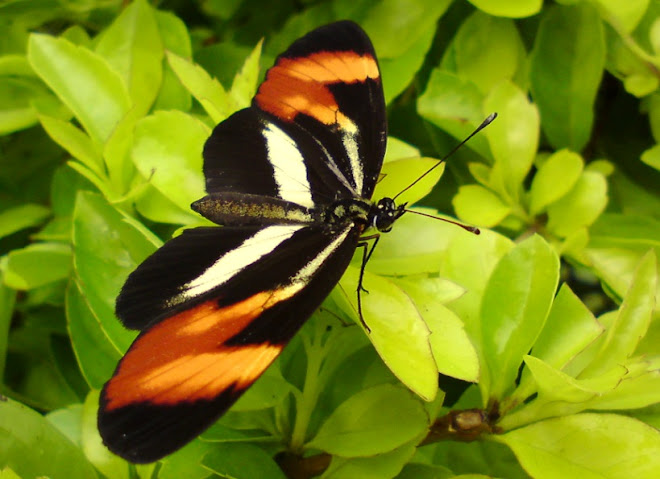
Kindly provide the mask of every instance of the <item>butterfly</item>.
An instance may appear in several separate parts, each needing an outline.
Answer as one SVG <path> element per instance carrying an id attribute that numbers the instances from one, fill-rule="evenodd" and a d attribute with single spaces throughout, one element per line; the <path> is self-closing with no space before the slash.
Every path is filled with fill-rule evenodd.
<path id="1" fill-rule="evenodd" d="M 377 58 L 367 34 L 352 21 L 341 21 L 318 28 L 294 42 L 270 67 L 249 108 L 240 110 L 216 126 L 203 148 L 206 196 L 192 204 L 192 209 L 222 227 L 201 227 L 189 229 L 163 245 L 130 274 L 116 301 L 116 315 L 126 327 L 140 331 L 101 392 L 97 427 L 108 449 L 134 463 L 154 462 L 188 443 L 217 420 L 263 373 L 338 282 L 358 247 L 363 248 L 363 262 L 368 259 L 365 231 L 387 232 L 406 209 L 389 198 L 370 201 L 383 163 L 387 133 L 385 103 Z"/>

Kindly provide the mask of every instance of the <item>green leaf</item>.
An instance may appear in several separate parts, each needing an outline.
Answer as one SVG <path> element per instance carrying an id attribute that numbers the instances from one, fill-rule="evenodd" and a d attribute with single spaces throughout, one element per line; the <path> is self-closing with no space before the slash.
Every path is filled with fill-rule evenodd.
<path id="1" fill-rule="evenodd" d="M 90 387 L 100 389 L 111 376 L 121 356 L 121 352 L 113 344 L 103 330 L 99 319 L 93 312 L 76 282 L 71 281 L 66 293 L 66 313 L 70 340 L 82 374 Z"/>
<path id="2" fill-rule="evenodd" d="M 344 402 L 331 414 L 321 426 L 316 436 L 305 447 L 320 449 L 331 454 L 346 457 L 362 457 L 389 452 L 410 441 L 424 431 L 428 424 L 428 418 L 420 401 L 402 388 L 387 384 L 383 384 L 361 391 Z"/>
<path id="3" fill-rule="evenodd" d="M 469 443 L 461 443 L 454 441 L 442 441 L 431 447 L 435 449 L 432 454 L 433 463 L 442 464 L 451 469 L 456 475 L 452 479 L 460 477 L 462 479 L 483 479 L 477 474 L 473 475 L 469 473 L 480 473 L 486 475 L 486 478 L 529 479 L 529 475 L 524 472 L 510 449 L 499 443 L 492 441 L 476 441 Z"/>
<path id="4" fill-rule="evenodd" d="M 618 29 L 627 34 L 633 32 L 646 12 L 649 5 L 649 0 L 636 0 L 628 2 L 622 2 L 615 0 L 599 0 L 596 2 L 607 14 L 602 16 L 607 19 L 612 23 L 616 23 Z"/>
<path id="5" fill-rule="evenodd" d="M 249 444 L 233 443 L 217 443 L 209 453 L 204 456 L 202 463 L 204 467 L 224 478 L 237 479 L 267 478 L 278 479 L 285 479 L 286 477 L 282 471 L 269 454 L 259 447 Z"/>
<path id="6" fill-rule="evenodd" d="M 660 366 L 656 357 L 655 361 L 650 361 L 643 358 L 626 364 L 628 372 L 613 390 L 606 391 L 597 398 L 590 402 L 589 408 L 597 410 L 630 410 L 660 404 Z"/>
<path id="7" fill-rule="evenodd" d="M 103 443 L 98 430 L 97 421 L 100 393 L 98 390 L 93 390 L 88 395 L 84 403 L 82 413 L 81 435 L 82 448 L 88 460 L 108 479 L 127 479 L 131 477 L 128 463 L 108 450 Z"/>
<path id="8" fill-rule="evenodd" d="M 130 156 L 130 148 L 133 146 L 135 125 L 139 118 L 136 110 L 132 110 L 121 119 L 105 144 L 102 152 L 110 181 L 113 187 L 111 196 L 104 194 L 109 201 L 114 202 L 119 202 L 123 199 L 126 192 L 130 196 L 130 187 L 140 180 L 136 176 L 136 171 Z"/>
<path id="9" fill-rule="evenodd" d="M 505 81 L 490 91 L 485 101 L 485 110 L 498 112 L 499 117 L 485 130 L 495 162 L 492 169 L 490 183 L 492 188 L 506 198 L 510 198 L 513 202 L 518 203 L 523 182 L 532 165 L 538 147 L 540 118 L 536 106 L 530 103 L 525 92 L 512 83 Z"/>
<path id="10" fill-rule="evenodd" d="M 579 298 L 573 292 L 568 285 L 564 284 L 555 298 L 546 323 L 534 346 L 532 352 L 534 357 L 541 359 L 550 365 L 558 369 L 562 368 L 577 354 L 590 344 L 603 333 L 604 328 L 596 320 L 593 315 Z"/>
<path id="11" fill-rule="evenodd" d="M 559 272 L 559 260 L 552 248 L 540 237 L 535 235 L 520 243 L 499 262 L 488 281 L 481 304 L 481 348 L 486 369 L 489 381 L 481 384 L 485 399 L 501 399 L 514 383 L 523 355 L 529 351 L 543 328 L 557 287 Z"/>
<path id="12" fill-rule="evenodd" d="M 10 399 L 3 397 L 0 401 L 0 455 L 3 459 L 3 466 L 10 468 L 23 478 L 34 477 L 48 477 L 54 479 L 92 479 L 98 477 L 93 467 L 86 459 L 79 448 L 72 443 L 40 414 Z"/>
<path id="13" fill-rule="evenodd" d="M 76 171 L 79 175 L 83 177 L 107 198 L 114 198 L 113 192 L 109 184 L 86 166 L 81 163 L 74 161 L 67 162 L 67 166 Z"/>
<path id="14" fill-rule="evenodd" d="M 223 20 L 227 20 L 231 18 L 235 14 L 242 2 L 239 0 L 211 0 L 204 5 L 204 11 L 208 13 L 213 16 L 217 16 Z"/>
<path id="15" fill-rule="evenodd" d="M 660 170 L 660 145 L 655 145 L 649 149 L 645 150 L 640 157 L 642 161 L 656 170 Z"/>
<path id="16" fill-rule="evenodd" d="M 120 74 L 128 90 L 136 116 L 147 112 L 157 96 L 162 81 L 162 68 L 163 48 L 157 23 L 151 6 L 144 0 L 138 0 L 129 4 L 113 22 L 101 35 L 96 46 L 96 53 L 105 58 L 114 70 Z"/>
<path id="17" fill-rule="evenodd" d="M 218 123 L 224 120 L 238 107 L 219 82 L 211 77 L 203 68 L 193 63 L 189 60 L 181 57 L 171 52 L 167 52 L 167 57 L 169 64 L 181 82 L 187 89 L 199 102 L 214 122 Z"/>
<path id="18" fill-rule="evenodd" d="M 660 255 L 660 222 L 650 217 L 636 214 L 625 214 L 604 213 L 594 224 L 591 229 L 590 240 L 586 253 L 598 275 L 620 298 L 624 296 L 631 283 L 635 269 L 642 256 L 652 247 Z"/>
<path id="19" fill-rule="evenodd" d="M 0 472 L 0 479 L 23 479 L 15 473 L 12 469 L 8 468 L 3 468 Z"/>
<path id="20" fill-rule="evenodd" d="M 57 101 L 47 90 L 41 82 L 31 76 L 26 76 L 9 72 L 3 76 L 0 71 L 0 134 L 6 134 L 25 129 L 37 123 L 37 114 L 39 109 L 51 110 L 55 113 L 61 111 Z M 4 67 L 0 63 L 0 68 Z"/>
<path id="21" fill-rule="evenodd" d="M 5 54 L 0 56 L 0 76 L 19 76 L 36 78 L 36 76 L 29 64 L 25 55 L 17 54 Z"/>
<path id="22" fill-rule="evenodd" d="M 262 48 L 262 40 L 255 47 L 245 60 L 239 72 L 235 75 L 230 92 L 231 96 L 234 100 L 237 108 L 245 108 L 250 106 L 252 98 L 256 94 L 260 69 L 260 63 Z"/>
<path id="23" fill-rule="evenodd" d="M 468 168 L 470 173 L 478 183 L 484 186 L 489 185 L 490 181 L 491 170 L 492 168 L 482 163 L 472 162 L 468 164 Z"/>
<path id="24" fill-rule="evenodd" d="M 8 236 L 16 232 L 27 228 L 31 228 L 42 224 L 51 213 L 49 209 L 41 205 L 28 203 L 4 210 L 0 214 L 0 238 Z"/>
<path id="25" fill-rule="evenodd" d="M 605 209 L 608 201 L 608 188 L 606 178 L 600 173 L 592 171 L 583 171 L 575 185 L 566 195 L 547 207 L 548 217 L 548 230 L 561 237 L 566 237 L 583 227 L 591 225 Z"/>
<path id="26" fill-rule="evenodd" d="M 560 371 L 574 357 L 583 350 L 603 333 L 604 329 L 596 320 L 593 315 L 576 295 L 572 291 L 568 285 L 564 284 L 555 298 L 547 320 L 532 350 L 532 355 Z M 514 394 L 516 398 L 523 400 L 531 394 L 532 383 L 527 368 L 523 373 L 520 384 Z"/>
<path id="27" fill-rule="evenodd" d="M 31 107 L 15 107 L 10 109 L 4 109 L 4 111 L 0 111 L 0 134 L 4 135 L 6 134 L 25 129 L 35 124 L 37 120 L 37 116 Z"/>
<path id="28" fill-rule="evenodd" d="M 32 289 L 67 278 L 71 269 L 71 250 L 69 246 L 61 243 L 48 242 L 46 243 L 35 243 L 24 248 L 11 251 L 8 256 L 4 279 L 5 284 L 15 289 L 24 290 Z"/>
<path id="29" fill-rule="evenodd" d="M 74 207 L 78 191 L 83 190 L 90 190 L 94 188 L 87 180 L 74 170 L 65 164 L 60 166 L 54 173 L 51 184 L 50 201 L 53 211 L 57 219 L 62 220 L 70 220 Z M 70 241 L 70 227 L 63 241 Z"/>
<path id="30" fill-rule="evenodd" d="M 190 212 L 190 204 L 204 195 L 205 184 L 202 172 L 202 148 L 210 133 L 209 128 L 192 116 L 179 112 L 167 112 L 161 111 L 139 121 L 136 126 L 132 157 L 135 164 L 142 175 L 162 194 L 171 200 L 186 213 Z"/>
<path id="31" fill-rule="evenodd" d="M 438 371 L 442 374 L 460 379 L 464 381 L 477 382 L 479 374 L 479 363 L 477 354 L 464 329 L 464 325 L 458 316 L 441 303 L 442 292 L 441 288 L 447 282 L 429 277 L 425 280 L 401 280 L 397 282 L 412 299 L 420 312 L 431 332 L 429 340 Z"/>
<path id="32" fill-rule="evenodd" d="M 190 58 L 192 54 L 191 40 L 185 23 L 171 12 L 154 10 L 154 12 L 165 51 L 178 55 L 185 58 Z M 162 83 L 153 107 L 154 110 L 172 110 L 189 111 L 192 105 L 192 100 L 191 96 L 181 83 L 167 62 L 164 67 Z"/>
<path id="33" fill-rule="evenodd" d="M 388 0 L 383 2 L 365 3 L 364 11 L 359 10 L 360 14 L 346 15 L 356 21 L 362 26 L 371 38 L 378 56 L 386 102 L 388 104 L 401 93 L 413 80 L 416 73 L 420 68 L 432 44 L 436 31 L 436 23 L 452 2 L 445 0 L 436 1 L 424 0 L 416 0 L 412 2 L 402 2 L 398 0 Z M 383 24 L 391 25 L 389 29 L 382 29 Z"/>
<path id="34" fill-rule="evenodd" d="M 459 477 L 446 467 L 434 465 L 411 462 L 404 466 L 400 474 L 396 476 L 396 479 L 449 479 Z"/>
<path id="35" fill-rule="evenodd" d="M 530 213 L 535 216 L 544 211 L 547 206 L 558 200 L 570 192 L 574 187 L 578 181 L 584 168 L 584 163 L 580 155 L 565 149 L 554 153 L 548 158 L 538 170 L 534 177 L 530 191 Z"/>
<path id="36" fill-rule="evenodd" d="M 158 472 L 158 479 L 179 479 L 183 478 L 190 479 L 205 479 L 209 478 L 210 472 L 202 463 L 204 456 L 215 448 L 215 444 L 203 442 L 199 440 L 193 440 L 184 447 L 160 461 L 162 465 Z M 143 477 L 145 479 L 153 477 L 153 475 L 148 475 Z"/>
<path id="37" fill-rule="evenodd" d="M 557 149 L 567 147 L 575 151 L 581 151 L 589 140 L 593 123 L 595 97 L 599 87 L 605 63 L 605 38 L 601 19 L 591 4 L 581 3 L 573 6 L 555 6 L 548 9 L 542 19 L 532 55 L 530 69 L 531 92 L 543 118 L 543 129 L 551 144 Z"/>
<path id="38" fill-rule="evenodd" d="M 368 269 L 375 273 L 392 276 L 403 276 L 428 273 L 437 273 L 446 251 L 448 241 L 454 233 L 470 235 L 459 228 L 442 221 L 407 213 L 399 219 L 391 232 L 381 235 L 379 243 L 370 260 Z M 437 216 L 438 211 L 428 208 L 411 208 L 421 213 Z"/>
<path id="39" fill-rule="evenodd" d="M 649 122 L 653 136 L 656 142 L 660 141 L 660 94 L 656 93 L 650 95 L 648 100 L 649 116 Z"/>
<path id="40" fill-rule="evenodd" d="M 207 72 L 209 76 L 214 77 L 226 89 L 230 88 L 236 73 L 239 70 L 253 49 L 234 41 L 224 41 L 210 45 L 206 45 L 195 51 L 195 61 Z M 285 50 L 272 49 L 273 44 L 276 40 L 277 34 L 269 35 L 264 49 L 271 53 L 262 52 L 261 66 L 265 67 L 269 67 L 273 65 L 276 55 Z M 178 55 L 186 58 L 190 58 L 192 54 L 184 55 L 175 51 Z M 259 39 L 254 39 L 251 43 L 255 43 Z M 288 45 L 283 46 L 285 49 Z"/>
<path id="41" fill-rule="evenodd" d="M 608 160 L 602 159 L 598 159 L 589 162 L 586 166 L 584 170 L 598 172 L 602 174 L 606 177 L 611 177 L 615 174 L 616 170 L 615 164 Z"/>
<path id="42" fill-rule="evenodd" d="M 497 225 L 508 216 L 511 211 L 511 207 L 503 202 L 501 198 L 490 190 L 477 184 L 460 186 L 458 194 L 453 197 L 452 203 L 457 215 L 460 219 L 469 223 L 485 227 L 492 227 Z"/>
<path id="43" fill-rule="evenodd" d="M 587 251 L 587 257 L 593 266 L 595 272 L 607 288 L 608 291 L 617 298 L 622 298 L 626 295 L 626 291 L 630 286 L 635 268 L 646 251 L 635 248 L 621 248 L 613 247 L 611 248 L 589 248 Z"/>
<path id="44" fill-rule="evenodd" d="M 428 28 L 423 33 L 409 48 L 406 52 L 399 56 L 392 58 L 379 58 L 379 66 L 383 83 L 383 87 L 386 104 L 389 104 L 406 89 L 414 79 L 416 74 L 422 66 L 428 52 L 431 47 L 436 31 L 432 28 Z"/>
<path id="45" fill-rule="evenodd" d="M 491 15 L 514 18 L 521 18 L 533 15 L 539 12 L 542 6 L 542 0 L 526 0 L 504 1 L 495 2 L 487 0 L 469 0 L 472 4 L 481 10 Z"/>
<path id="46" fill-rule="evenodd" d="M 104 144 L 117 124 L 130 108 L 130 96 L 118 73 L 111 68 L 102 57 L 82 47 L 75 46 L 67 40 L 54 38 L 46 35 L 31 34 L 28 45 L 28 56 L 31 66 L 74 114 L 94 141 Z"/>
<path id="47" fill-rule="evenodd" d="M 10 357 L 12 361 L 9 365 L 5 379 L 10 392 L 42 410 L 50 410 L 60 408 L 79 400 L 77 392 L 73 390 L 72 385 L 68 382 L 75 373 L 71 369 L 67 350 L 66 340 L 34 326 L 29 326 L 17 330 L 13 330 L 10 339 L 12 353 Z"/>
<path id="48" fill-rule="evenodd" d="M 433 275 L 428 275 L 420 274 L 418 275 L 409 275 L 403 278 L 393 278 L 397 283 L 405 289 L 410 286 L 414 288 L 421 288 L 421 291 L 433 297 L 433 301 L 441 304 L 445 304 L 459 298 L 465 294 L 466 290 L 459 285 L 449 280 Z"/>
<path id="49" fill-rule="evenodd" d="M 585 368 L 591 363 L 598 352 L 602 343 L 604 342 L 606 335 L 601 333 L 594 341 L 572 358 L 570 362 L 561 369 L 572 377 L 578 377 Z M 609 311 L 598 316 L 597 320 L 606 332 L 610 328 L 615 321 L 618 311 L 617 309 L 613 311 Z"/>
<path id="50" fill-rule="evenodd" d="M 462 286 L 467 291 L 464 295 L 450 303 L 448 307 L 459 315 L 464 324 L 473 344 L 478 345 L 481 333 L 480 304 L 489 278 L 502 257 L 513 248 L 514 243 L 504 236 L 489 230 L 484 230 L 477 236 L 461 230 L 450 224 L 437 225 L 444 228 L 445 234 L 446 248 L 439 271 L 442 276 Z M 481 374 L 485 373 L 482 367 Z"/>
<path id="51" fill-rule="evenodd" d="M 414 455 L 416 448 L 416 444 L 406 444 L 392 451 L 370 457 L 355 457 L 347 458 L 339 456 L 334 456 L 328 468 L 321 477 L 323 479 L 352 479 L 356 478 L 365 479 L 378 479 L 394 477 L 400 472 L 402 468 Z"/>
<path id="52" fill-rule="evenodd" d="M 660 50 L 660 24 L 656 19 L 653 23 L 650 28 L 649 35 L 649 39 L 654 52 L 657 54 Z M 642 6 L 645 10 L 649 4 L 648 0 L 639 0 L 636 2 L 638 6 Z"/>
<path id="53" fill-rule="evenodd" d="M 99 322 L 102 330 L 119 351 L 125 351 L 133 340 L 135 334 L 125 329 L 114 316 L 115 300 L 128 274 L 161 244 L 160 240 L 152 235 L 143 225 L 112 207 L 105 199 L 93 193 L 81 192 L 78 196 L 73 217 L 74 266 L 79 285 L 89 307 Z"/>
<path id="54" fill-rule="evenodd" d="M 226 426 L 220 422 L 215 422 L 210 428 L 203 432 L 200 437 L 201 441 L 214 443 L 223 442 L 241 442 L 262 441 L 267 442 L 272 440 L 272 437 L 267 432 L 256 430 L 239 430 Z M 231 415 L 232 411 L 227 414 Z"/>
<path id="55" fill-rule="evenodd" d="M 410 389 L 426 400 L 432 400 L 437 392 L 437 370 L 429 341 L 430 332 L 411 298 L 392 281 L 365 271 L 363 285 L 370 293 L 361 293 L 363 317 L 371 331 L 368 335 L 378 353 L 391 371 Z M 357 312 L 357 291 L 359 268 L 349 267 L 339 283 L 341 292 L 337 291 L 334 296 L 337 300 L 349 304 L 348 308 L 359 323 Z"/>
<path id="56" fill-rule="evenodd" d="M 391 161 L 384 165 L 381 171 L 382 179 L 376 186 L 373 196 L 374 198 L 393 197 L 400 194 L 397 198 L 397 204 L 407 203 L 412 205 L 419 201 L 431 192 L 440 179 L 445 169 L 445 164 L 436 159 L 423 157 L 425 158 L 410 158 Z M 435 169 L 412 186 L 409 190 L 402 192 L 431 168 Z"/>
<path id="57" fill-rule="evenodd" d="M 81 131 L 70 122 L 51 117 L 40 115 L 39 119 L 43 127 L 51 138 L 69 153 L 69 154 L 95 173 L 101 178 L 105 177 L 104 165 L 100 153 L 90 137 Z"/>
<path id="58" fill-rule="evenodd" d="M 293 386 L 283 377 L 278 366 L 275 364 L 268 368 L 266 373 L 260 377 L 236 403 L 232 407 L 232 412 L 261 410 L 273 407 L 281 404 L 285 397 L 293 390 Z"/>
<path id="59" fill-rule="evenodd" d="M 80 447 L 81 443 L 82 425 L 82 404 L 76 403 L 63 408 L 52 411 L 45 415 L 49 422 L 54 426 L 73 443 Z"/>
<path id="60" fill-rule="evenodd" d="M 617 367 L 596 379 L 590 380 L 578 380 L 550 366 L 542 360 L 526 355 L 525 362 L 538 386 L 539 401 L 555 403 L 559 402 L 584 403 L 609 390 L 613 390 L 620 382 L 626 371 L 624 367 Z"/>
<path id="61" fill-rule="evenodd" d="M 8 338 L 17 294 L 16 291 L 5 286 L 4 283 L 0 282 L 0 384 L 4 384 L 4 379 L 6 360 L 8 350 L 9 338 Z M 2 279 L 3 273 L 0 269 L 0 279 Z"/>
<path id="62" fill-rule="evenodd" d="M 370 5 L 364 18 L 356 19 L 369 35 L 380 58 L 394 58 L 404 55 L 427 31 L 435 29 L 437 20 L 444 14 L 451 2 L 447 0 L 436 1 L 432 0 L 416 0 L 404 2 L 397 0 L 386 0 Z M 387 29 L 382 28 L 383 25 L 390 25 Z"/>
<path id="63" fill-rule="evenodd" d="M 652 315 L 655 305 L 655 295 L 658 275 L 656 261 L 656 256 L 652 250 L 642 258 L 636 269 L 634 278 L 617 315 L 614 323 L 607 333 L 598 353 L 591 363 L 582 373 L 580 377 L 593 377 L 603 373 L 618 364 L 623 364 L 634 352 L 641 339 L 645 336 L 651 322 Z"/>
<path id="64" fill-rule="evenodd" d="M 660 447 L 660 431 L 632 418 L 610 414 L 580 414 L 542 421 L 492 438 L 511 447 L 522 465 L 531 476 L 540 479 L 555 479 L 559 477 L 578 477 L 586 479 L 619 478 L 655 478 L 660 467 L 660 457 L 655 453 Z"/>
<path id="65" fill-rule="evenodd" d="M 524 60 L 525 52 L 520 36 L 513 21 L 507 19 L 495 17 L 476 11 L 462 23 L 454 39 L 456 71 L 461 77 L 470 80 L 485 94 L 491 91 L 495 86 L 504 81 L 512 80 Z"/>
<path id="66" fill-rule="evenodd" d="M 425 119 L 459 139 L 464 139 L 482 122 L 485 117 L 483 113 L 483 96 L 476 85 L 469 81 L 462 79 L 457 75 L 436 68 L 432 72 L 425 91 L 417 100 L 417 111 Z M 485 137 L 478 135 L 467 144 L 468 148 L 472 149 L 486 157 L 490 155 Z"/>
<path id="67" fill-rule="evenodd" d="M 155 222 L 182 225 L 190 225 L 200 221 L 200 218 L 192 210 L 184 211 L 167 197 L 149 183 L 144 184 L 144 191 L 140 193 L 136 203 L 136 208 L 141 215 L 150 220 Z"/>
<path id="68" fill-rule="evenodd" d="M 656 76 L 647 73 L 645 74 L 632 74 L 627 76 L 624 80 L 624 86 L 627 92 L 640 98 L 646 96 L 655 92 L 660 84 L 660 82 Z"/>
<path id="69" fill-rule="evenodd" d="M 385 154 L 384 163 L 387 163 L 391 161 L 408 158 L 419 158 L 421 155 L 419 149 L 412 145 L 404 141 L 392 136 L 388 136 L 386 152 Z"/>

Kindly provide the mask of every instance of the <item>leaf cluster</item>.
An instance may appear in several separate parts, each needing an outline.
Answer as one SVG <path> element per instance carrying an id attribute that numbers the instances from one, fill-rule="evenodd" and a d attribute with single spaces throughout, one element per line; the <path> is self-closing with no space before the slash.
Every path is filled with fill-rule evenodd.
<path id="1" fill-rule="evenodd" d="M 286 2 L 203 0 L 152 5 L 145 0 L 12 1 L 0 5 L 0 466 L 0 478 L 308 478 L 582 477 L 655 478 L 660 470 L 660 324 L 657 302 L 660 225 L 660 7 L 651 1 L 565 0 L 543 6 L 541 1 L 351 0 Z M 218 423 L 182 450 L 154 465 L 133 466 L 107 452 L 95 428 L 99 391 L 134 338 L 114 317 L 114 301 L 127 275 L 157 247 L 184 228 L 208 224 L 188 207 L 204 194 L 201 149 L 213 126 L 249 103 L 266 68 L 295 39 L 318 25 L 345 18 L 359 22 L 370 35 L 379 57 L 390 123 L 387 156 L 375 198 L 396 195 L 437 161 L 494 110 L 500 117 L 451 159 L 398 198 L 417 212 L 455 218 L 482 228 L 479 237 L 446 223 L 408 212 L 379 243 L 364 275 L 363 313 L 371 332 L 361 329 L 355 296 L 360 264 L 357 257 L 331 295 L 274 364 Z"/>

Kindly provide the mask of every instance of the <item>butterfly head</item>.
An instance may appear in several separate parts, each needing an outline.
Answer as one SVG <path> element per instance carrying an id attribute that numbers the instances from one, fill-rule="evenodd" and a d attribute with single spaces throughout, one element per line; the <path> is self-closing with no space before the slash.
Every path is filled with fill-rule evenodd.
<path id="1" fill-rule="evenodd" d="M 371 215 L 371 225 L 379 231 L 382 232 L 390 232 L 395 221 L 405 213 L 406 203 L 397 206 L 393 199 L 386 197 L 381 199 L 375 204 L 373 205 Z"/>

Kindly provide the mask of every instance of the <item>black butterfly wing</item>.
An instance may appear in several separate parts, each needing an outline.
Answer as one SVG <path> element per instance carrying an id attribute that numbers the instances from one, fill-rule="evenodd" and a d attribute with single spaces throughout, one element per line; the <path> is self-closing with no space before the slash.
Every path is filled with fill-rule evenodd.
<path id="1" fill-rule="evenodd" d="M 242 193 L 278 197 L 310 208 L 341 197 L 370 198 L 380 171 L 386 143 L 386 112 L 377 58 L 369 38 L 357 24 L 349 21 L 341 21 L 317 29 L 293 43 L 289 49 L 280 56 L 269 70 L 254 99 L 252 107 L 238 112 L 216 128 L 204 147 L 204 169 L 208 193 L 238 191 Z"/>
<path id="2" fill-rule="evenodd" d="M 189 230 L 167 243 L 131 274 L 117 303 L 117 314 L 128 324 L 147 324 L 117 366 L 113 376 L 102 389 L 98 422 L 102 438 L 110 450 L 132 462 L 143 463 L 155 461 L 183 446 L 212 424 L 268 367 L 295 333 L 325 298 L 344 272 L 356 247 L 360 231 L 349 224 L 337 230 L 323 225 L 308 226 L 270 225 L 265 227 L 203 228 Z"/>

